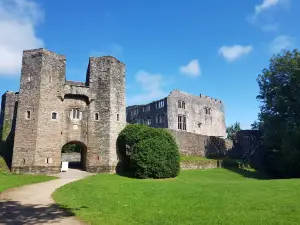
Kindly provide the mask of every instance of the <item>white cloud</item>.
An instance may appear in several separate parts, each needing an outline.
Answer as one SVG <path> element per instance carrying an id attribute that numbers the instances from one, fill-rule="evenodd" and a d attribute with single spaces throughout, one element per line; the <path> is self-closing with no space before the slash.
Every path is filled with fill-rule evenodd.
<path id="1" fill-rule="evenodd" d="M 141 70 L 136 73 L 135 78 L 137 83 L 136 87 L 140 87 L 141 91 L 139 94 L 131 96 L 129 94 L 129 97 L 127 101 L 127 105 L 144 104 L 167 96 L 169 94 L 162 90 L 165 83 L 161 74 L 152 74 L 142 70 Z"/>
<path id="2" fill-rule="evenodd" d="M 288 8 L 290 4 L 290 0 L 262 0 L 261 4 L 255 5 L 254 10 L 254 11 L 251 15 L 247 17 L 248 22 L 252 24 L 253 25 L 260 27 L 263 31 L 274 31 L 278 30 L 278 23 L 277 23 L 275 18 L 272 14 L 274 13 L 274 9 L 280 9 L 280 10 Z"/>
<path id="3" fill-rule="evenodd" d="M 199 76 L 201 74 L 201 70 L 199 65 L 198 60 L 195 59 L 191 61 L 185 66 L 181 66 L 179 69 L 180 73 L 193 77 Z"/>
<path id="4" fill-rule="evenodd" d="M 279 3 L 280 3 L 281 0 L 262 0 L 264 1 L 260 4 L 255 6 L 255 15 L 257 15 L 266 10 L 277 5 Z"/>
<path id="5" fill-rule="evenodd" d="M 247 46 L 238 45 L 234 45 L 232 46 L 222 46 L 219 50 L 219 54 L 223 56 L 227 61 L 231 62 L 236 60 L 241 57 L 250 53 L 253 49 L 253 47 L 249 45 Z"/>
<path id="6" fill-rule="evenodd" d="M 272 41 L 270 45 L 270 49 L 271 53 L 276 54 L 274 53 L 279 53 L 281 50 L 286 49 L 292 48 L 294 45 L 294 40 L 293 38 L 288 36 L 282 35 L 277 37 Z"/>
<path id="7" fill-rule="evenodd" d="M 23 50 L 32 49 L 36 48 L 43 47 L 44 44 L 42 40 L 36 36 L 35 29 L 38 23 L 42 22 L 43 18 L 43 13 L 39 7 L 35 2 L 27 0 L 1 0 L 0 5 L 0 31 L 2 31 L 0 37 L 0 75 L 15 75 L 20 74 L 21 70 L 21 63 Z"/>

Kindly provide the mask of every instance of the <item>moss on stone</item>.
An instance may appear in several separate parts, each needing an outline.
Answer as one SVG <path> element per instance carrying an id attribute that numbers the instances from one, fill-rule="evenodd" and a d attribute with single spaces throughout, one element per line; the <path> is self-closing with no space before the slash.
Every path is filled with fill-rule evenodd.
<path id="1" fill-rule="evenodd" d="M 3 124 L 3 130 L 1 139 L 2 141 L 6 141 L 7 138 L 11 131 L 12 125 L 11 121 L 7 120 L 5 120 Z"/>

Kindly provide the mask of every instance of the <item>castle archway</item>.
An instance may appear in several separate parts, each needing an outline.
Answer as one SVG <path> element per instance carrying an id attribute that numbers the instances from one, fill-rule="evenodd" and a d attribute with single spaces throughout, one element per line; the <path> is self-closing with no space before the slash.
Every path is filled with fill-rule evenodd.
<path id="1" fill-rule="evenodd" d="M 84 170 L 86 170 L 87 150 L 87 149 L 86 145 L 82 142 L 78 141 L 70 141 L 63 146 L 61 152 L 62 150 L 61 157 L 61 161 L 65 161 L 69 162 L 69 168 L 79 169 Z"/>

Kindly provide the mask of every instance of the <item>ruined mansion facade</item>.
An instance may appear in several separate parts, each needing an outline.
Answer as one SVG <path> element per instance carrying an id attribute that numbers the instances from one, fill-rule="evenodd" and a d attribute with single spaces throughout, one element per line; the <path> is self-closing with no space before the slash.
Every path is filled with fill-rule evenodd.
<path id="1" fill-rule="evenodd" d="M 201 135 L 218 137 L 223 138 L 227 138 L 226 130 L 224 105 L 222 101 L 201 94 L 198 96 L 190 94 L 177 90 L 173 90 L 167 97 L 144 105 L 134 105 L 126 108 L 126 118 L 128 123 L 136 123 L 150 125 L 148 126 L 159 128 L 167 128 L 174 131 Z"/>
<path id="2" fill-rule="evenodd" d="M 23 51 L 22 67 L 19 92 L 7 92 L 2 96 L 1 117 L 0 122 L 2 141 L 13 140 L 13 152 L 11 168 L 13 172 L 32 173 L 56 173 L 60 171 L 61 165 L 61 151 L 63 146 L 68 143 L 79 143 L 83 148 L 81 155 L 84 169 L 91 172 L 114 171 L 118 161 L 116 146 L 116 142 L 119 132 L 126 126 L 125 83 L 125 65 L 115 58 L 110 56 L 98 57 L 90 57 L 86 77 L 86 82 L 80 82 L 66 81 L 66 57 L 43 48 Z"/>

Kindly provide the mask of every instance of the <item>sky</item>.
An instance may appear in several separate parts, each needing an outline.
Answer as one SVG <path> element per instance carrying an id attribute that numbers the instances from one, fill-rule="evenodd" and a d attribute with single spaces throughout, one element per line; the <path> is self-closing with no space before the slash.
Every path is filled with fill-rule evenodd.
<path id="1" fill-rule="evenodd" d="M 18 92 L 21 69 L 22 51 L 42 47 L 67 56 L 67 68 L 66 75 L 68 80 L 84 81 L 89 57 L 94 56 L 112 55 L 126 64 L 126 99 L 127 105 L 148 103 L 167 96 L 172 90 L 176 89 L 196 95 L 202 94 L 222 100 L 225 106 L 226 126 L 230 125 L 236 121 L 240 122 L 243 129 L 247 129 L 257 118 L 260 103 L 255 99 L 259 91 L 256 79 L 264 68 L 268 68 L 270 58 L 284 49 L 298 48 L 300 39 L 299 16 L 300 1 L 292 0 L 228 0 L 224 1 L 216 0 L 163 0 L 142 1 L 138 0 L 118 0 L 110 1 L 88 0 L 83 1 L 75 0 L 0 0 L 0 93 L 10 90 Z"/>

